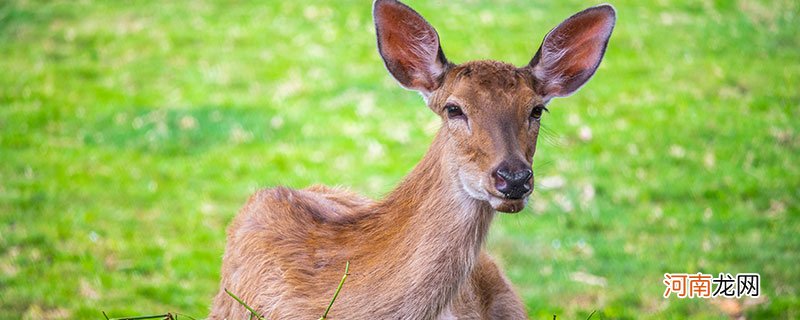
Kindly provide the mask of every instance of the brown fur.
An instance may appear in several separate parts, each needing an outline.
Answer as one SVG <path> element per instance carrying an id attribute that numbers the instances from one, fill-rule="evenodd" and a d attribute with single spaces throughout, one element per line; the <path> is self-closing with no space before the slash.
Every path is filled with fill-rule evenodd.
<path id="1" fill-rule="evenodd" d="M 543 79 L 538 79 L 530 66 L 519 68 L 496 61 L 478 61 L 455 65 L 445 59 L 435 32 L 416 12 L 394 0 L 377 0 L 375 6 L 379 45 L 393 46 L 380 51 L 390 71 L 403 85 L 423 93 L 431 109 L 442 117 L 443 124 L 426 155 L 408 176 L 385 199 L 373 201 L 341 189 L 314 186 L 300 191 L 279 187 L 260 191 L 253 195 L 228 228 L 227 244 L 223 261 L 220 290 L 214 299 L 210 319 L 247 319 L 249 312 L 223 291 L 227 288 L 269 319 L 311 319 L 321 316 L 333 293 L 347 261 L 351 262 L 350 275 L 329 315 L 329 319 L 526 319 L 524 306 L 498 268 L 485 251 L 483 245 L 489 226 L 497 211 L 519 212 L 527 199 L 506 199 L 496 191 L 492 173 L 501 162 L 516 161 L 531 167 L 540 121 L 529 116 L 533 107 L 545 104 L 547 97 L 564 94 L 541 91 Z M 465 115 L 463 119 L 449 118 L 445 105 L 457 103 Z M 598 65 L 593 61 L 576 61 L 563 58 L 571 68 L 577 65 Z M 600 29 L 588 18 L 580 21 L 588 28 Z M 582 84 L 567 81 L 557 87 L 578 87 Z M 565 67 L 549 66 L 556 71 Z M 576 59 L 586 59 L 586 53 Z"/>

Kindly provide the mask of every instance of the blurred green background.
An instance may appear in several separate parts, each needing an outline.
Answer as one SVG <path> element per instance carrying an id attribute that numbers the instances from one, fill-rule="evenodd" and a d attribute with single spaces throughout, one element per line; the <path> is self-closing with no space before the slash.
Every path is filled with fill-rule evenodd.
<path id="1" fill-rule="evenodd" d="M 375 198 L 385 194 L 420 160 L 439 124 L 417 94 L 400 88 L 385 70 L 376 51 L 369 1 L 58 1 L 0 0 L 0 318 L 57 319 L 141 315 L 176 311 L 203 318 L 217 289 L 225 226 L 253 191 L 268 186 L 344 185 Z M 800 312 L 800 4 L 793 0 L 757 1 L 620 1 L 613 1 L 619 16 L 605 59 L 595 77 L 574 96 L 551 102 L 535 159 L 536 189 L 529 207 L 520 214 L 497 217 L 487 245 L 520 292 L 533 319 L 583 319 L 596 309 L 593 319 L 685 318 L 724 319 L 730 306 L 701 299 L 664 299 L 663 273 L 761 273 L 763 299 L 739 301 L 748 319 L 798 319 Z M 407 1 L 438 29 L 446 55 L 454 62 L 491 58 L 519 65 L 527 64 L 546 32 L 571 14 L 596 3 L 577 1 Z"/>

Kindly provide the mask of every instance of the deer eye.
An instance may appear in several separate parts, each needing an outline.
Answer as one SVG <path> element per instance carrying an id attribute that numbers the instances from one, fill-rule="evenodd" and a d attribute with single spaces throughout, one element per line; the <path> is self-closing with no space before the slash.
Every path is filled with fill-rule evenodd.
<path id="1" fill-rule="evenodd" d="M 448 103 L 445 107 L 449 119 L 461 118 L 466 119 L 466 117 L 461 108 L 457 105 L 450 103 Z"/>
<path id="2" fill-rule="evenodd" d="M 544 105 L 536 105 L 532 110 L 530 116 L 532 119 L 539 120 L 541 117 L 544 111 L 550 112 L 549 111 Z"/>

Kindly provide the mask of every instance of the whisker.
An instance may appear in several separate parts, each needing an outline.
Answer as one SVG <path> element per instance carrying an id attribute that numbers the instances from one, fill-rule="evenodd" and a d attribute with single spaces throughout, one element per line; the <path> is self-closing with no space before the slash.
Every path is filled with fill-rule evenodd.
<path id="1" fill-rule="evenodd" d="M 540 137 L 543 138 L 545 143 L 554 147 L 559 148 L 563 148 L 564 144 L 562 136 L 548 126 L 541 124 L 539 129 Z"/>

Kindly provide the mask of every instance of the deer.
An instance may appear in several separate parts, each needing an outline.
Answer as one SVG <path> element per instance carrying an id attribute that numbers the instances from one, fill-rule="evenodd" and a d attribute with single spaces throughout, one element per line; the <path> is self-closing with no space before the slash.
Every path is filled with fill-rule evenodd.
<path id="1" fill-rule="evenodd" d="M 209 319 L 246 319 L 251 312 L 224 291 L 233 293 L 266 319 L 313 319 L 322 315 L 342 276 L 343 266 L 349 262 L 350 274 L 327 319 L 527 319 L 525 305 L 483 244 L 496 213 L 518 213 L 525 207 L 533 188 L 533 159 L 540 127 L 550 99 L 572 95 L 594 75 L 605 53 L 616 19 L 616 10 L 609 4 L 594 6 L 574 14 L 547 33 L 531 60 L 524 67 L 491 60 L 478 60 L 457 64 L 446 59 L 437 31 L 417 12 L 398 0 L 375 0 L 372 7 L 378 50 L 386 69 L 402 87 L 420 93 L 428 108 L 441 118 L 441 125 L 425 155 L 404 179 L 381 199 L 372 200 L 342 188 L 316 185 L 301 190 L 277 186 L 255 192 L 229 225 L 221 271 L 220 290 L 213 299 Z"/>

